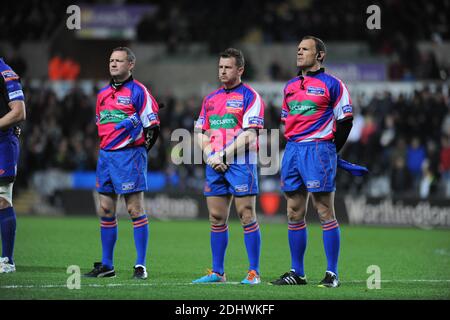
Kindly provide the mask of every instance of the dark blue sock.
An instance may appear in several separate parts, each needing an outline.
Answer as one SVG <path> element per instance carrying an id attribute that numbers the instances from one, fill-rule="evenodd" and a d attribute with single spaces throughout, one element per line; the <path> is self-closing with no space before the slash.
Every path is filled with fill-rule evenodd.
<path id="1" fill-rule="evenodd" d="M 109 268 L 113 268 L 113 260 L 114 248 L 117 238 L 117 222 L 115 217 L 101 217 L 101 231 L 102 253 L 102 264 Z"/>
<path id="2" fill-rule="evenodd" d="M 143 215 L 139 217 L 132 219 L 134 228 L 134 236 L 135 246 L 137 254 L 136 264 L 134 265 L 139 265 L 146 266 L 146 256 L 148 244 L 149 234 L 148 220 L 147 215 Z"/>
<path id="3" fill-rule="evenodd" d="M 304 266 L 304 255 L 306 250 L 307 242 L 307 232 L 305 220 L 300 222 L 296 222 L 288 223 L 288 237 L 290 249 L 291 257 L 291 268 L 298 276 L 305 277 Z"/>
<path id="4" fill-rule="evenodd" d="M 2 243 L 2 257 L 8 257 L 9 263 L 14 264 L 13 255 L 15 238 L 16 228 L 16 218 L 15 213 L 13 207 L 9 207 L 4 209 L 0 209 L 0 224 Z"/>
<path id="5" fill-rule="evenodd" d="M 211 225 L 210 239 L 210 243 L 212 252 L 212 270 L 218 274 L 223 275 L 224 271 L 224 264 L 225 254 L 228 242 L 228 228 L 227 223 L 223 225 Z"/>
<path id="6" fill-rule="evenodd" d="M 327 259 L 327 271 L 330 271 L 338 275 L 338 260 L 340 248 L 340 229 L 337 220 L 333 220 L 322 224 L 323 235 L 323 239 L 324 247 Z"/>
<path id="7" fill-rule="evenodd" d="M 261 239 L 260 231 L 258 222 L 256 221 L 244 226 L 243 225 L 244 231 L 244 239 L 248 257 L 249 263 L 249 270 L 255 270 L 259 275 L 259 261 L 260 257 Z"/>

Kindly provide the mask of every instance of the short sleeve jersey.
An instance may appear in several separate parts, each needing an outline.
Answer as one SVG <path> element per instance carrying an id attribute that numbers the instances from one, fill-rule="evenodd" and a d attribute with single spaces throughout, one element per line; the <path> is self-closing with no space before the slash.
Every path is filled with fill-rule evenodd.
<path id="1" fill-rule="evenodd" d="M 9 103 L 13 101 L 24 101 L 25 99 L 20 80 L 19 76 L 15 73 L 9 65 L 8 65 L 0 58 L 0 117 L 2 117 L 7 114 L 10 110 Z M 0 137 L 4 136 L 8 136 L 13 134 L 13 129 L 10 129 L 4 130 L 0 130 Z"/>
<path id="2" fill-rule="evenodd" d="M 247 84 L 242 83 L 231 89 L 220 88 L 211 93 L 204 98 L 199 116 L 195 126 L 196 129 L 210 132 L 211 145 L 214 152 L 220 151 L 233 142 L 242 131 L 249 128 L 262 129 L 264 125 L 264 101 L 256 91 Z M 255 146 L 249 148 L 256 153 L 257 145 L 257 141 Z"/>
<path id="3" fill-rule="evenodd" d="M 299 76 L 292 79 L 285 85 L 281 119 L 285 124 L 285 137 L 288 141 L 301 142 L 305 142 L 327 140 L 333 140 L 336 127 L 336 122 L 342 121 L 353 117 L 352 101 L 346 87 L 342 81 L 324 72 L 323 68 L 314 72 L 310 72 L 305 76 Z"/>
<path id="4" fill-rule="evenodd" d="M 160 124 L 158 115 L 159 109 L 157 102 L 146 87 L 138 81 L 131 78 L 124 82 L 120 87 L 116 88 L 111 84 L 101 89 L 97 96 L 96 113 L 96 121 L 98 128 L 98 132 L 100 139 L 100 148 L 104 150 L 115 150 L 127 147 L 142 146 L 145 142 L 143 131 L 135 141 L 131 141 L 131 137 L 124 128 L 117 130 L 114 128 L 118 123 L 137 112 L 144 128 L 149 128 Z"/>

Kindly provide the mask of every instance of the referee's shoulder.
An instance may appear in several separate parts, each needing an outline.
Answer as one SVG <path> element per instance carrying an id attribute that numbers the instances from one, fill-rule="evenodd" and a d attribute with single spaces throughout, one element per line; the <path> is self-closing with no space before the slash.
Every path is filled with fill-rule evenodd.
<path id="1" fill-rule="evenodd" d="M 345 83 L 342 80 L 333 74 L 326 71 L 324 73 L 323 71 L 323 76 L 327 78 L 329 81 L 339 83 Z"/>
<path id="2" fill-rule="evenodd" d="M 110 88 L 110 84 L 108 82 L 108 84 L 98 90 L 97 95 L 99 95 L 103 93 Z"/>
<path id="3" fill-rule="evenodd" d="M 218 88 L 214 90 L 205 96 L 204 100 L 206 101 L 207 100 L 211 99 L 213 97 L 223 89 L 222 85 L 221 87 Z"/>
<path id="4" fill-rule="evenodd" d="M 297 76 L 294 77 L 287 81 L 284 87 L 284 91 L 285 90 L 291 85 L 298 81 L 299 81 L 299 77 Z"/>
<path id="5" fill-rule="evenodd" d="M 151 93 L 151 91 L 149 87 L 145 85 L 141 82 L 135 79 L 133 79 L 130 83 L 131 88 L 130 89 L 134 92 L 138 92 L 144 94 L 144 96 L 147 91 L 150 95 Z"/>

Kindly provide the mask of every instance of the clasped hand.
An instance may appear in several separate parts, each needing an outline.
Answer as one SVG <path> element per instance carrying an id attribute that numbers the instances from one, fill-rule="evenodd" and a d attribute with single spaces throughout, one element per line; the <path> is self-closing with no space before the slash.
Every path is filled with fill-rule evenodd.
<path id="1" fill-rule="evenodd" d="M 124 128 L 131 137 L 132 141 L 134 141 L 138 138 L 141 133 L 143 129 L 141 121 L 139 116 L 136 112 L 134 114 L 118 123 L 115 127 L 116 131 L 122 128 Z"/>
<path id="2" fill-rule="evenodd" d="M 215 171 L 220 172 L 225 172 L 229 167 L 228 165 L 224 163 L 222 157 L 217 153 L 212 153 L 207 159 L 207 164 L 212 167 Z"/>

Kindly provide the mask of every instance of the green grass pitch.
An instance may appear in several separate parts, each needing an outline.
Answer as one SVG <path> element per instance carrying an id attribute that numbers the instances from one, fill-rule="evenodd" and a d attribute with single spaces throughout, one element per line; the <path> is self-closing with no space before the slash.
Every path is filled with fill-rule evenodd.
<path id="1" fill-rule="evenodd" d="M 72 265 L 78 265 L 83 273 L 89 271 L 94 261 L 99 261 L 101 256 L 98 219 L 81 217 L 52 218 L 19 216 L 15 252 L 17 272 L 12 274 L 0 274 L 0 299 L 141 299 L 164 300 L 261 300 L 350 299 L 450 299 L 450 230 L 427 230 L 403 228 L 385 228 L 341 225 L 342 243 L 341 241 L 340 270 L 341 287 L 334 289 L 317 288 L 317 284 L 324 275 L 326 263 L 322 242 L 322 232 L 319 225 L 312 224 L 308 225 L 308 246 L 305 259 L 305 269 L 310 284 L 303 286 L 271 286 L 267 283 L 288 270 L 290 266 L 286 224 L 261 223 L 262 244 L 261 263 L 262 284 L 250 287 L 238 284 L 244 277 L 248 266 L 244 244 L 242 227 L 235 220 L 229 223 L 229 239 L 225 267 L 229 284 L 192 285 L 190 281 L 203 275 L 211 263 L 208 221 L 150 221 L 150 237 L 148 255 L 149 278 L 144 282 L 131 279 L 135 253 L 131 221 L 127 218 L 119 218 L 119 235 L 115 253 L 116 279 L 91 279 L 81 278 L 81 288 L 70 290 L 66 285 L 68 276 L 67 268 Z M 369 275 L 366 268 L 371 265 L 378 265 L 381 270 L 381 289 L 368 290 L 366 282 Z"/>

